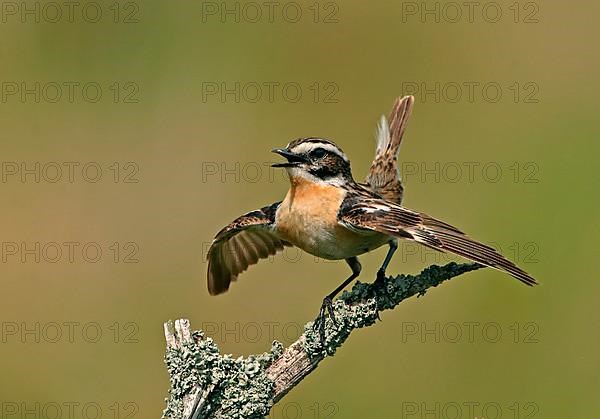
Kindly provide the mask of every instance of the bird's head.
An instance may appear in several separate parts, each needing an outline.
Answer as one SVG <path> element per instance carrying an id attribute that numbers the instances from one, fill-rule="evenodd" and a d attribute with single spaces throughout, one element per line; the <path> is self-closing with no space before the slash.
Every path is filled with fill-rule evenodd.
<path id="1" fill-rule="evenodd" d="M 286 158 L 288 162 L 272 164 L 272 167 L 285 167 L 289 175 L 292 180 L 300 178 L 309 181 L 317 183 L 324 183 L 339 186 L 353 182 L 349 160 L 345 154 L 337 145 L 330 141 L 319 138 L 302 138 L 290 142 L 285 148 L 279 149 L 273 149 L 272 152 L 276 153 Z"/>

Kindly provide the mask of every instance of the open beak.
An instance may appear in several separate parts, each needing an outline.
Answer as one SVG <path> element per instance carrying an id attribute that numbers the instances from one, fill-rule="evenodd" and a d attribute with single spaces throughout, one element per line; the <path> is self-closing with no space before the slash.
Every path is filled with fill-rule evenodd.
<path id="1" fill-rule="evenodd" d="M 271 167 L 294 167 L 302 163 L 308 162 L 306 158 L 300 155 L 293 153 L 286 149 L 273 149 L 272 152 L 280 155 L 286 158 L 288 161 L 284 163 L 276 163 L 271 165 Z"/>

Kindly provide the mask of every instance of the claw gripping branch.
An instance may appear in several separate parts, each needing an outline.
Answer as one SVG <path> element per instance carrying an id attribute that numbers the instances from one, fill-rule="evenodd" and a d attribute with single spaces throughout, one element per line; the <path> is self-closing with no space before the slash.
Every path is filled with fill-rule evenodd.
<path id="1" fill-rule="evenodd" d="M 192 333 L 188 320 L 182 319 L 165 323 L 165 333 L 167 348 L 165 359 L 170 377 L 171 385 L 163 418 L 179 419 L 220 418 L 240 419 L 245 418 L 257 419 L 268 415 L 270 408 L 305 377 L 312 372 L 325 357 L 333 355 L 354 329 L 374 325 L 381 311 L 395 308 L 400 302 L 414 295 L 423 296 L 428 288 L 437 286 L 444 281 L 467 272 L 482 268 L 477 264 L 458 264 L 453 262 L 443 266 L 432 265 L 417 275 L 401 275 L 371 284 L 357 282 L 350 292 L 346 292 L 333 302 L 333 315 L 335 322 L 326 316 L 325 325 L 325 339 L 321 338 L 319 331 L 313 330 L 313 322 L 307 323 L 301 336 L 287 348 L 275 340 L 270 352 L 235 359 L 228 355 L 221 355 L 217 345 L 200 331 Z"/>

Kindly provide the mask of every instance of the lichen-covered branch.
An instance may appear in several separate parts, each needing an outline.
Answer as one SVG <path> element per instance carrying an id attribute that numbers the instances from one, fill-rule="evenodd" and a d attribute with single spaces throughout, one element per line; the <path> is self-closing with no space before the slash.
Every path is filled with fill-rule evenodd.
<path id="1" fill-rule="evenodd" d="M 402 275 L 387 278 L 383 284 L 369 284 L 357 282 L 350 292 L 346 292 L 333 302 L 335 322 L 327 318 L 325 340 L 321 342 L 318 332 L 313 331 L 312 322 L 306 323 L 304 332 L 297 341 L 284 349 L 282 344 L 274 341 L 270 352 L 233 359 L 230 355 L 221 355 L 219 349 L 212 339 L 204 336 L 202 331 L 192 332 L 188 320 L 170 321 L 164 324 L 167 349 L 165 360 L 170 375 L 171 387 L 163 418 L 179 419 L 216 418 L 262 418 L 269 413 L 270 408 L 306 376 L 312 372 L 325 357 L 333 355 L 354 329 L 373 325 L 378 318 L 380 311 L 392 309 L 408 297 L 424 295 L 427 289 L 459 275 L 483 267 L 477 264 L 458 264 L 453 262 L 443 266 L 432 265 L 417 275 Z"/>

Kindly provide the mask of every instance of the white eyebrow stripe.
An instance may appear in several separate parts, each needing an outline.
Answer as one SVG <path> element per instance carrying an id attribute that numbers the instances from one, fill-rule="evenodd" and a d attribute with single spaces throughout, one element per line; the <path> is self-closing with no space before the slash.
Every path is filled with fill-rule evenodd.
<path id="1" fill-rule="evenodd" d="M 297 153 L 308 153 L 313 150 L 317 148 L 322 148 L 333 153 L 337 155 L 343 159 L 347 162 L 349 161 L 347 157 L 340 149 L 333 145 L 329 143 L 321 142 L 306 142 L 298 145 L 292 150 Z"/>

